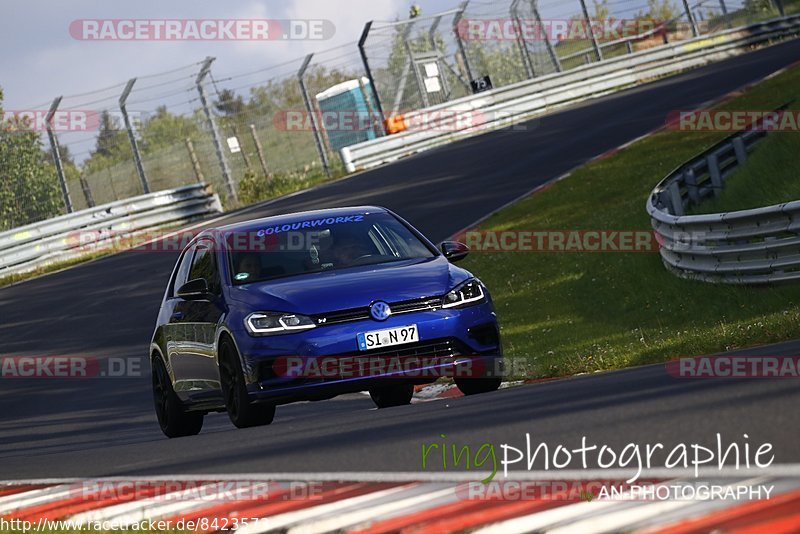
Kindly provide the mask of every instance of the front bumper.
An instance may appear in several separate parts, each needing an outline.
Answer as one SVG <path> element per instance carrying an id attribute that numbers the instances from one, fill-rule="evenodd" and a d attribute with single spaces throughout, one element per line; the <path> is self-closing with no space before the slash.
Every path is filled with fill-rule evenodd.
<path id="1" fill-rule="evenodd" d="M 496 317 L 490 301 L 464 308 L 423 311 L 393 316 L 384 321 L 360 320 L 332 325 L 323 325 L 307 331 L 281 335 L 255 337 L 242 330 L 236 333 L 237 344 L 241 353 L 250 395 L 253 400 L 279 403 L 327 398 L 343 393 L 361 391 L 397 380 L 419 384 L 432 382 L 441 376 L 462 377 L 498 376 L 501 371 L 502 351 Z M 356 337 L 358 333 L 417 324 L 419 342 L 359 352 Z"/>

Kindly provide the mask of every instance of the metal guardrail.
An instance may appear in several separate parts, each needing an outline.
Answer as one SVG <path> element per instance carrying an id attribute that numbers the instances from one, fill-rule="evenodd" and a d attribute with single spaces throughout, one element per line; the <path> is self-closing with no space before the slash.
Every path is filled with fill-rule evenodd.
<path id="1" fill-rule="evenodd" d="M 647 209 L 660 246 L 660 254 L 667 269 L 681 277 L 706 281 L 736 284 L 760 284 L 800 279 L 800 200 L 766 207 L 731 212 L 700 215 L 684 215 L 686 208 L 718 194 L 724 185 L 725 179 L 747 160 L 748 154 L 767 133 L 751 130 L 733 134 L 678 168 L 661 181 L 652 192 L 647 202 Z"/>
<path id="2" fill-rule="evenodd" d="M 793 15 L 680 42 L 662 45 L 624 56 L 492 90 L 406 114 L 406 123 L 423 120 L 425 128 L 413 129 L 346 147 L 339 152 L 348 172 L 367 169 L 444 144 L 494 129 L 499 129 L 568 104 L 600 96 L 656 78 L 743 53 L 748 47 L 777 39 L 800 34 L 800 15 Z"/>
<path id="3" fill-rule="evenodd" d="M 214 213 L 222 213 L 222 207 L 218 195 L 213 193 L 210 186 L 205 184 L 195 184 L 130 198 L 61 216 L 0 233 L 0 277 L 32 270 L 56 261 L 62 261 L 100 249 L 111 241 L 117 241 L 126 236 L 134 236 L 137 232 L 186 223 Z M 90 242 L 86 243 L 86 236 L 91 236 Z"/>

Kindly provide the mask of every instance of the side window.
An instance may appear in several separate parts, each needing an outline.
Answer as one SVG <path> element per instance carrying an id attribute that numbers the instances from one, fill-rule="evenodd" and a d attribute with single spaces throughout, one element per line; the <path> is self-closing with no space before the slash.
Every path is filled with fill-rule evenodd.
<path id="1" fill-rule="evenodd" d="M 197 248 L 192 264 L 189 276 L 189 280 L 202 278 L 207 281 L 209 288 L 212 293 L 218 293 L 220 286 L 219 274 L 217 268 L 216 260 L 214 251 L 206 244 L 200 244 Z"/>
<path id="2" fill-rule="evenodd" d="M 187 282 L 190 268 L 196 247 L 193 244 L 185 253 L 182 258 L 174 279 L 172 287 L 172 291 L 173 297 L 181 286 Z"/>

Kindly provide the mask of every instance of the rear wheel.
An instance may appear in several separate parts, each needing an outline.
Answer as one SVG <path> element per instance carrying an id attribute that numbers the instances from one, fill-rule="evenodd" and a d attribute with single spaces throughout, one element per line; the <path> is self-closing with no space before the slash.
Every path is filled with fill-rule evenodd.
<path id="1" fill-rule="evenodd" d="M 394 385 L 377 387 L 369 390 L 371 398 L 378 408 L 384 408 L 405 405 L 409 404 L 413 396 L 413 384 L 396 384 Z"/>
<path id="2" fill-rule="evenodd" d="M 198 434 L 202 429 L 204 414 L 187 412 L 174 391 L 169 375 L 161 358 L 156 355 L 153 359 L 152 372 L 152 385 L 155 409 L 159 424 L 162 431 L 169 438 L 183 437 Z"/>
<path id="3" fill-rule="evenodd" d="M 498 389 L 501 384 L 501 378 L 497 377 L 484 377 L 482 378 L 456 378 L 455 381 L 457 388 L 465 395 L 470 395 L 490 392 Z"/>
<path id="4" fill-rule="evenodd" d="M 227 412 L 232 423 L 238 428 L 243 428 L 266 425 L 273 421 L 275 413 L 275 406 L 268 404 L 254 404 L 250 402 L 245 380 L 238 352 L 230 338 L 225 337 L 220 341 L 219 362 L 221 388 Z"/>

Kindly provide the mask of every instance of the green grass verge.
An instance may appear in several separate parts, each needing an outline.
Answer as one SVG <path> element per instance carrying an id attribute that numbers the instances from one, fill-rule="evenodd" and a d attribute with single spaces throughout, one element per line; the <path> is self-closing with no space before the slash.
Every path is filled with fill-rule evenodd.
<path id="1" fill-rule="evenodd" d="M 656 252 L 559 253 L 555 252 L 484 253 L 475 251 L 463 264 L 483 280 L 493 292 L 507 356 L 526 362 L 526 366 L 516 366 L 516 377 L 549 377 L 659 362 L 681 356 L 702 354 L 798 337 L 800 330 L 800 284 L 771 287 L 735 287 L 683 280 L 667 272 Z M 661 131 L 609 157 L 585 165 L 560 182 L 497 213 L 479 227 L 483 230 L 651 230 L 644 203 L 655 184 L 673 169 L 726 135 L 722 133 Z M 722 107 L 732 109 L 773 109 L 800 92 L 800 68 L 763 82 Z"/>

